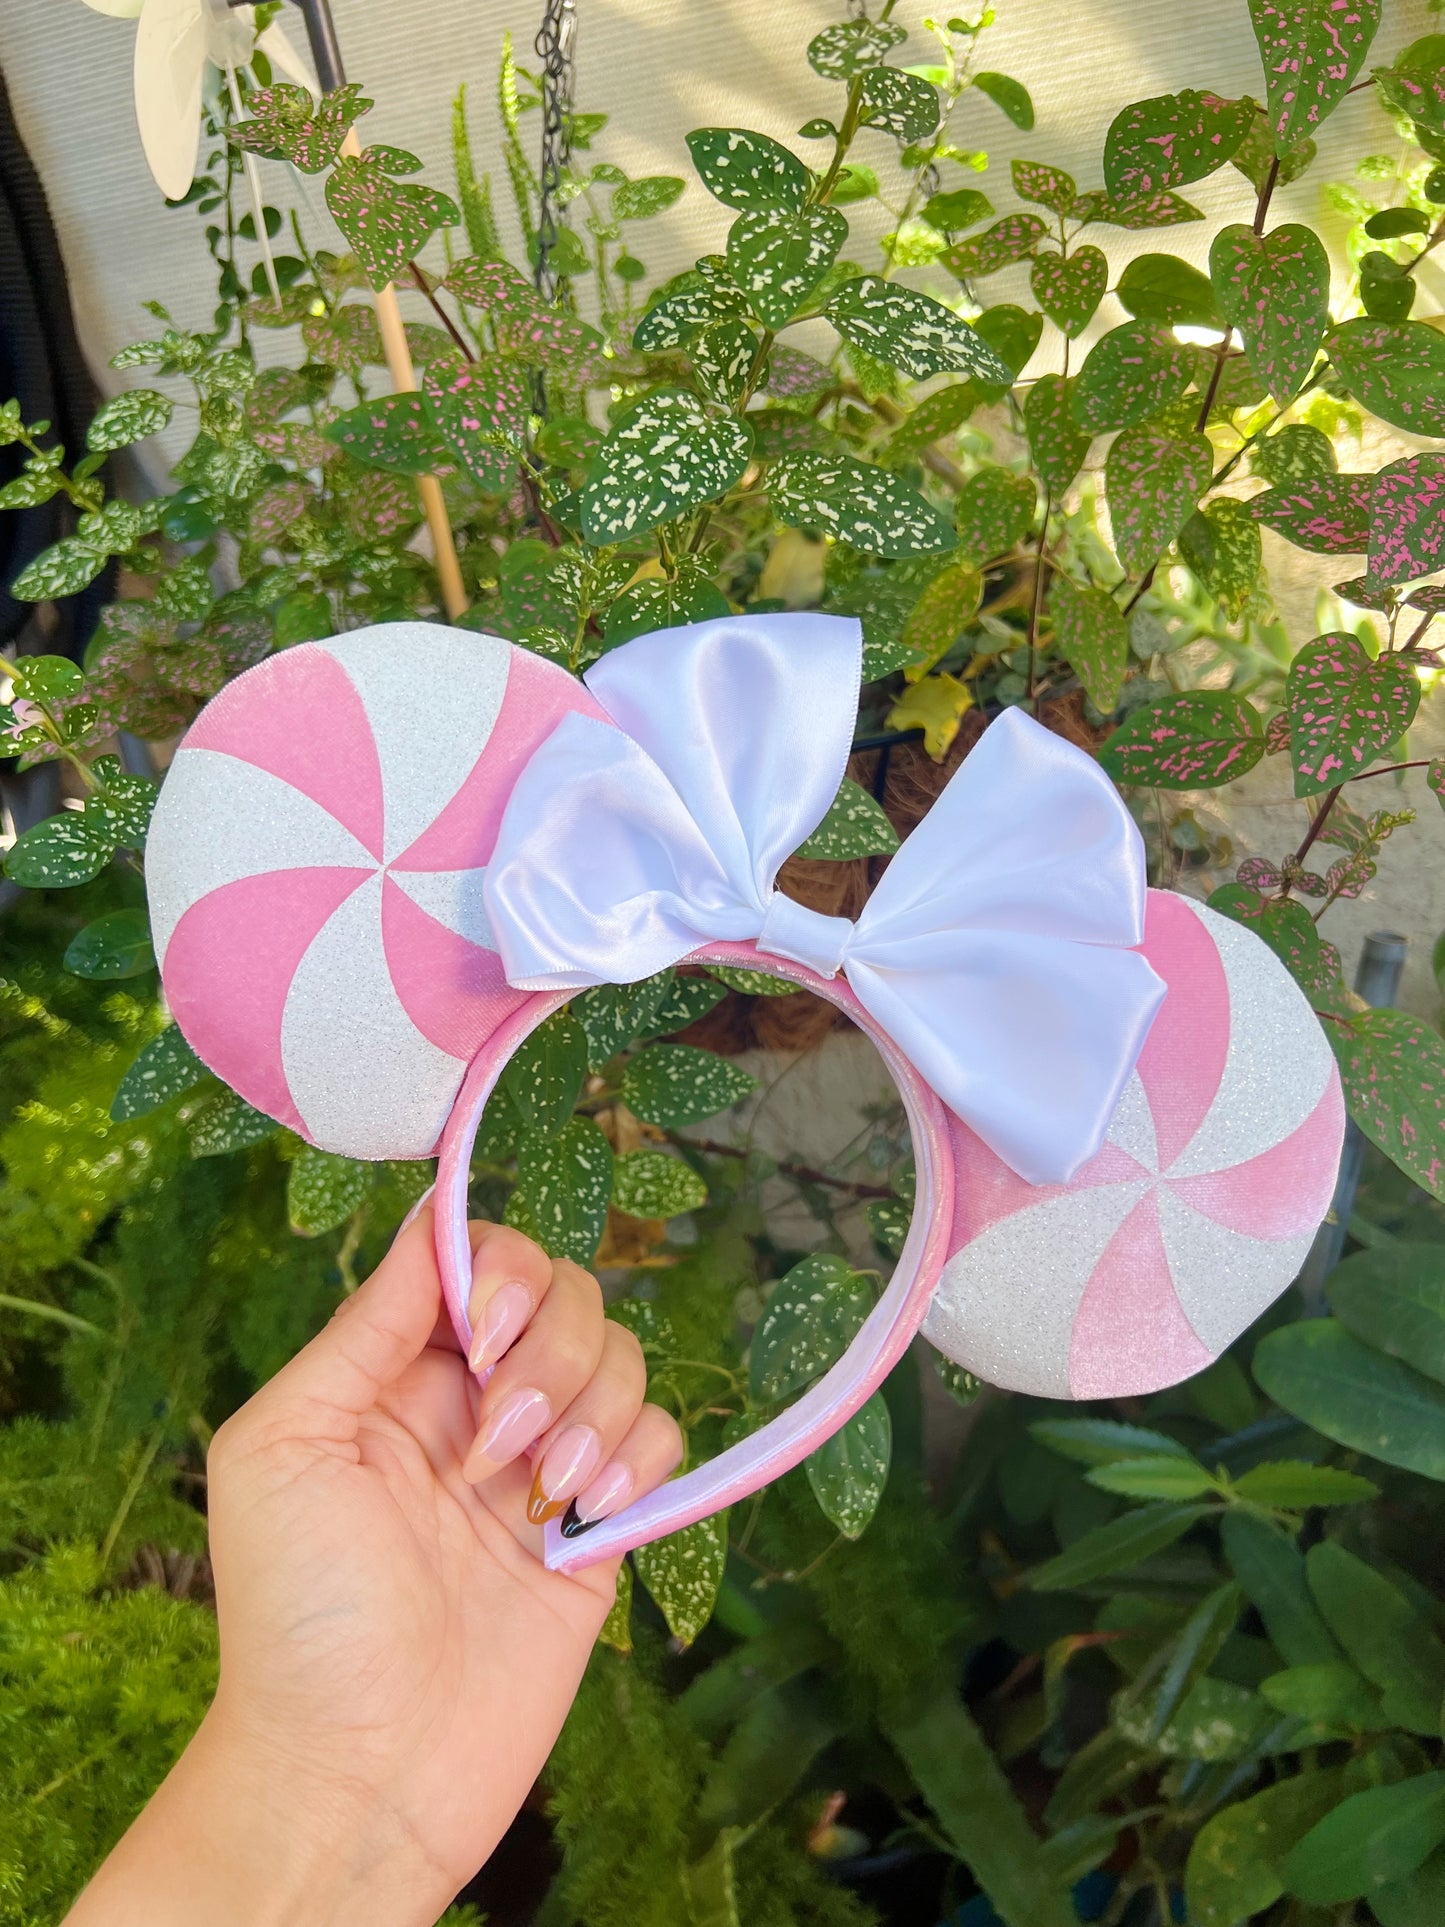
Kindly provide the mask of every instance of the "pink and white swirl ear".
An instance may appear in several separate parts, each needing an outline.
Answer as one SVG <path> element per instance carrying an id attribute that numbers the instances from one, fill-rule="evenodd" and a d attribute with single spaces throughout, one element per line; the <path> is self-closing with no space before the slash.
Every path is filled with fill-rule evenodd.
<path id="1" fill-rule="evenodd" d="M 1255 934 L 1179 894 L 1150 891 L 1142 952 L 1169 988 L 1100 1152 L 1067 1184 L 1029 1186 L 953 1117 L 956 1177 L 953 1249 L 924 1322 L 924 1333 L 944 1354 L 992 1384 L 1051 1398 L 1106 1398 L 1149 1392 L 1177 1382 L 1208 1365 L 1293 1281 L 1331 1200 L 1343 1134 L 1344 1112 L 1337 1070 L 1318 1021 L 1281 963 Z"/>
<path id="2" fill-rule="evenodd" d="M 527 996 L 507 986 L 483 911 L 482 881 L 510 789 L 535 747 L 572 710 L 604 719 L 592 697 L 563 671 L 497 638 L 423 623 L 396 623 L 292 648 L 251 669 L 215 697 L 186 736 L 167 774 L 149 835 L 146 865 L 155 946 L 170 1007 L 196 1053 L 250 1102 L 323 1148 L 365 1158 L 426 1156 L 435 1146 L 470 1059 Z"/>

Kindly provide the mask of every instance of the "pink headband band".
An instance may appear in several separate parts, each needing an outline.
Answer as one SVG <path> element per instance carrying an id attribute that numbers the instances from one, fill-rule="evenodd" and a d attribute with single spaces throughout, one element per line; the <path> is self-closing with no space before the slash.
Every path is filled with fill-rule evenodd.
<path id="1" fill-rule="evenodd" d="M 877 1387 L 920 1327 L 946 1354 L 995 1383 L 1048 1396 L 1103 1397 L 1157 1389 L 1207 1365 L 1292 1278 L 1329 1200 L 1344 1121 L 1337 1077 L 1318 1024 L 1284 968 L 1256 936 L 1182 897 L 1145 891 L 1138 830 L 1096 764 L 1014 711 L 999 718 L 894 860 L 856 923 L 820 916 L 775 891 L 775 871 L 825 814 L 843 776 L 856 708 L 860 647 L 856 623 L 809 615 L 735 619 L 645 636 L 603 658 L 582 684 L 497 638 L 402 623 L 285 651 L 227 686 L 177 751 L 151 830 L 147 866 L 156 944 L 170 1005 L 197 1054 L 253 1103 L 325 1148 L 365 1158 L 439 1154 L 437 1252 L 453 1322 L 465 1343 L 470 1272 L 465 1210 L 471 1148 L 486 1097 L 519 1042 L 578 987 L 642 979 L 683 960 L 740 963 L 788 977 L 844 1008 L 881 1050 L 907 1110 L 919 1175 L 914 1220 L 893 1279 L 845 1357 L 789 1409 L 747 1440 L 570 1542 L 549 1527 L 547 1563 L 571 1570 L 664 1535 L 752 1492 L 816 1449 Z"/>

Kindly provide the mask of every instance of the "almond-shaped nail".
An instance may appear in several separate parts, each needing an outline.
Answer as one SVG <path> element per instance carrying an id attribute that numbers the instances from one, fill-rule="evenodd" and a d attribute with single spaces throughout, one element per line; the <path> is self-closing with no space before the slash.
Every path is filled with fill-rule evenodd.
<path id="1" fill-rule="evenodd" d="M 496 1363 L 521 1334 L 531 1314 L 532 1304 L 530 1295 L 522 1284 L 513 1282 L 502 1285 L 486 1302 L 475 1330 L 469 1355 L 469 1366 L 474 1373 L 479 1373 Z"/>
<path id="2" fill-rule="evenodd" d="M 549 1446 L 538 1468 L 538 1482 L 541 1492 L 549 1502 L 565 1501 L 577 1495 L 594 1475 L 602 1456 L 602 1439 L 592 1426 L 578 1423 L 568 1426 Z"/>
<path id="3" fill-rule="evenodd" d="M 579 1521 L 584 1525 L 594 1524 L 618 1510 L 630 1496 L 634 1481 L 631 1470 L 620 1462 L 614 1461 L 605 1466 L 601 1472 L 577 1497 L 575 1510 Z"/>
<path id="4" fill-rule="evenodd" d="M 488 1417 L 469 1453 L 463 1469 L 463 1476 L 474 1483 L 514 1459 L 530 1445 L 551 1423 L 552 1413 L 549 1400 L 539 1390 L 523 1387 L 510 1392 Z"/>

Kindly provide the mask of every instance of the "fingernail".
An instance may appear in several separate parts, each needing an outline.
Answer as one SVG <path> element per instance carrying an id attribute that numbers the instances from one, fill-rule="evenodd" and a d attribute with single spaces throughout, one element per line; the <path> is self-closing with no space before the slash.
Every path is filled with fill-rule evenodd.
<path id="1" fill-rule="evenodd" d="M 576 1504 L 574 1500 L 568 1506 L 560 1528 L 563 1537 L 570 1540 L 582 1535 L 591 1528 L 589 1522 L 584 1522 L 578 1517 Z"/>
<path id="2" fill-rule="evenodd" d="M 538 1390 L 523 1387 L 511 1392 L 491 1414 L 468 1454 L 464 1474 L 469 1480 L 510 1462 L 538 1437 L 550 1424 L 552 1415 L 550 1401 Z"/>
<path id="3" fill-rule="evenodd" d="M 582 1525 L 591 1525 L 612 1514 L 625 1503 L 632 1490 L 633 1475 L 626 1465 L 614 1461 L 605 1467 L 595 1480 L 579 1494 L 575 1502 L 577 1516 Z"/>
<path id="4" fill-rule="evenodd" d="M 525 1287 L 515 1282 L 502 1285 L 487 1302 L 475 1331 L 469 1356 L 469 1364 L 473 1373 L 479 1373 L 494 1364 L 520 1335 L 531 1313 L 531 1298 Z"/>
<path id="5" fill-rule="evenodd" d="M 539 1466 L 538 1485 L 548 1501 L 562 1501 L 574 1497 L 592 1477 L 601 1458 L 602 1442 L 598 1433 L 589 1424 L 575 1424 L 570 1426 L 553 1441 Z"/>

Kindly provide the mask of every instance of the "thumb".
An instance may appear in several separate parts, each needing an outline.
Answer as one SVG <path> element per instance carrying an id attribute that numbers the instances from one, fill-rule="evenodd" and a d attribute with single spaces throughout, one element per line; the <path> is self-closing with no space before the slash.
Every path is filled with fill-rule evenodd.
<path id="1" fill-rule="evenodd" d="M 435 1253 L 432 1209 L 429 1200 L 402 1228 L 389 1252 L 362 1286 L 340 1306 L 328 1324 L 261 1391 L 253 1402 L 273 1421 L 283 1412 L 292 1435 L 325 1438 L 354 1438 L 358 1420 L 422 1353 L 435 1330 L 441 1306 L 441 1288 Z"/>

